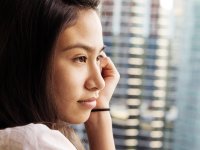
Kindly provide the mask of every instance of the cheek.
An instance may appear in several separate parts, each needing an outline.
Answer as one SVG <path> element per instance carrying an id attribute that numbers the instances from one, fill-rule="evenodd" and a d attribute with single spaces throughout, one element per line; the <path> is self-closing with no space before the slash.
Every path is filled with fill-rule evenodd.
<path id="1" fill-rule="evenodd" d="M 75 86 L 76 87 L 82 87 L 84 84 L 86 80 L 86 77 L 84 73 L 78 70 L 70 69 L 72 70 L 66 71 L 65 76 L 62 77 L 63 80 L 59 82 L 62 84 L 66 84 L 62 86 L 65 86 L 69 88 L 67 90 L 73 89 L 71 90 L 76 90 Z"/>
<path id="2" fill-rule="evenodd" d="M 74 97 L 74 95 L 80 95 L 77 93 L 81 93 L 84 87 L 85 81 L 86 81 L 86 77 L 85 73 L 77 69 L 71 68 L 67 68 L 67 67 L 64 69 L 56 70 L 54 77 L 54 83 L 55 87 L 54 88 L 57 96 L 62 96 L 62 98 L 67 96 L 68 97 Z"/>
<path id="3" fill-rule="evenodd" d="M 87 74 L 88 69 L 86 65 L 81 65 L 75 64 L 68 59 L 67 59 L 64 57 L 58 57 L 58 58 L 55 62 L 53 78 L 54 78 L 54 89 L 56 97 L 62 98 L 66 99 L 66 97 L 71 98 L 69 97 L 74 97 L 75 94 L 78 95 L 83 92 L 84 85 L 87 79 Z"/>

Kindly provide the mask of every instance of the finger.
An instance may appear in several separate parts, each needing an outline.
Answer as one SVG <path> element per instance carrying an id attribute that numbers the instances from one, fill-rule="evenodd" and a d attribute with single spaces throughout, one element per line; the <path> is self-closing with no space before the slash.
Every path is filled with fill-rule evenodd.
<path id="1" fill-rule="evenodd" d="M 101 55 L 104 57 L 107 57 L 106 53 L 103 51 Z"/>
<path id="2" fill-rule="evenodd" d="M 101 66 L 102 64 L 101 68 L 102 66 L 102 73 L 103 77 L 115 76 L 119 76 L 119 74 L 114 64 L 110 58 L 108 57 L 104 57 L 102 60 Z"/>

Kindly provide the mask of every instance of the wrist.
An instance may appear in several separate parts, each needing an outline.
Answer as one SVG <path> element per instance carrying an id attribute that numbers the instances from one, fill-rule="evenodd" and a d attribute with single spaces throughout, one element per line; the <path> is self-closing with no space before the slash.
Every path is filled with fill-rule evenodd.
<path id="1" fill-rule="evenodd" d="M 95 123 L 98 127 L 98 124 L 112 122 L 111 116 L 109 111 L 99 111 L 95 112 L 91 112 L 90 114 L 90 117 L 88 119 L 85 123 L 85 125 L 95 125 Z"/>
<path id="2" fill-rule="evenodd" d="M 109 102 L 111 102 L 109 100 L 103 97 L 101 97 L 97 99 L 97 103 L 95 108 L 93 109 L 99 109 L 106 108 L 110 108 Z"/>

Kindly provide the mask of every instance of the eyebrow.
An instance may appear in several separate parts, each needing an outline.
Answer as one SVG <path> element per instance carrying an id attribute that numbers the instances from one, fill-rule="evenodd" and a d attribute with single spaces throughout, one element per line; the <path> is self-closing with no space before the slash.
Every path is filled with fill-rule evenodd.
<path id="1" fill-rule="evenodd" d="M 65 48 L 64 47 L 64 51 L 70 50 L 76 48 L 80 48 L 91 52 L 95 50 L 96 49 L 92 47 L 82 43 L 78 43 L 76 44 L 70 45 Z M 99 50 L 99 53 L 103 51 L 104 51 L 107 46 L 106 45 L 102 45 L 104 46 Z"/>

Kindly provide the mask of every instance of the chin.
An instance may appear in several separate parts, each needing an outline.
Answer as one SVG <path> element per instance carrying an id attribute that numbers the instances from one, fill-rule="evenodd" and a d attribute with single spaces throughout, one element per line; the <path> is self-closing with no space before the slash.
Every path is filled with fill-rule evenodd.
<path id="1" fill-rule="evenodd" d="M 63 120 L 68 123 L 73 124 L 81 124 L 85 122 L 89 119 L 90 113 L 88 114 L 83 114 L 79 116 L 78 115 L 74 115 L 74 116 L 70 118 L 64 117 Z"/>
<path id="2" fill-rule="evenodd" d="M 75 124 L 79 124 L 84 123 L 89 119 L 89 115 L 85 117 L 78 120 L 77 119 L 77 123 Z"/>

